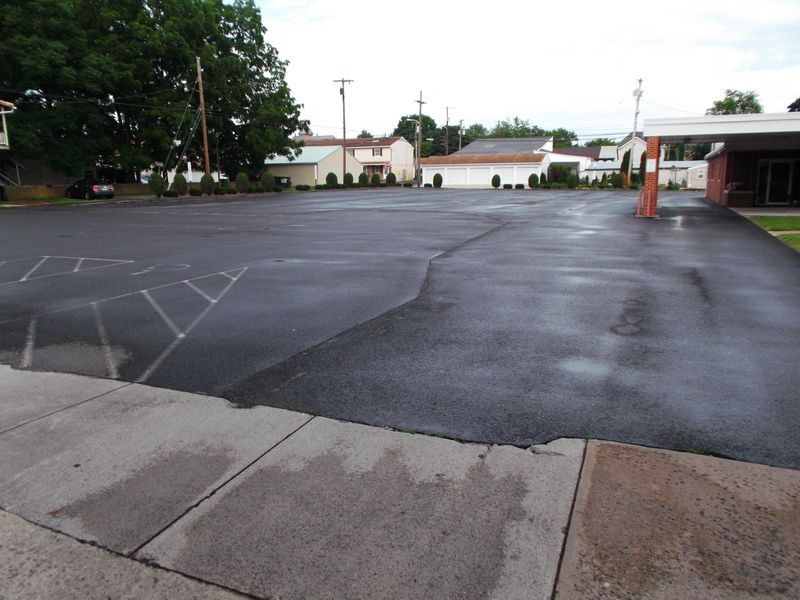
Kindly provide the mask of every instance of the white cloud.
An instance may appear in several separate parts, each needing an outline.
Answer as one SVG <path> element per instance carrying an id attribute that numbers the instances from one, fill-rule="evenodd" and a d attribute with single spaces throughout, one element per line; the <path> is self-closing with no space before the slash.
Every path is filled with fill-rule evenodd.
<path id="1" fill-rule="evenodd" d="M 783 112 L 800 92 L 786 83 L 800 81 L 800 2 L 784 1 L 669 2 L 518 2 L 503 0 L 482 4 L 412 0 L 400 3 L 379 3 L 363 0 L 321 1 L 262 0 L 260 4 L 269 40 L 290 63 L 287 79 L 315 132 L 339 134 L 341 130 L 341 102 L 334 79 L 341 76 L 356 80 L 347 90 L 349 133 L 367 129 L 375 134 L 391 132 L 400 116 L 414 111 L 420 89 L 428 103 L 423 110 L 443 124 L 446 105 L 452 105 L 451 122 L 494 124 L 497 120 L 517 115 L 545 127 L 563 126 L 587 135 L 629 131 L 632 124 L 633 101 L 631 93 L 639 76 L 645 78 L 642 117 L 700 114 L 728 88 L 757 90 L 767 111 Z"/>

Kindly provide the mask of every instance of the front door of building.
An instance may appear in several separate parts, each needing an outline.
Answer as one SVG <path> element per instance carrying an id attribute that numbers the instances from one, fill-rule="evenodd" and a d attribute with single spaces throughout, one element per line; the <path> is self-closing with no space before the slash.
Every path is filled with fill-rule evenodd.
<path id="1" fill-rule="evenodd" d="M 756 200 L 758 204 L 775 205 L 785 205 L 796 201 L 793 190 L 797 189 L 797 179 L 800 175 L 797 161 L 776 159 L 764 159 L 759 162 L 757 196 Z"/>

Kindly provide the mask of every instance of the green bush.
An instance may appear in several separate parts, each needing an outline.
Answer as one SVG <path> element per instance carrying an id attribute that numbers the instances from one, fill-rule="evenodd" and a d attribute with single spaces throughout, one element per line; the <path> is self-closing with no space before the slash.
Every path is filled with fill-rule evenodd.
<path id="1" fill-rule="evenodd" d="M 226 191 L 226 194 L 230 195 L 234 195 L 237 194 L 237 190 L 233 188 L 229 187 Z M 244 193 L 243 191 L 242 193 Z"/>
<path id="2" fill-rule="evenodd" d="M 360 188 L 362 187 L 361 183 L 357 182 L 354 182 L 351 187 L 356 188 Z"/>
<path id="3" fill-rule="evenodd" d="M 628 187 L 633 190 L 637 190 L 640 189 L 640 185 L 637 183 L 633 183 Z"/>
<path id="4" fill-rule="evenodd" d="M 215 190 L 215 183 L 213 177 L 209 174 L 204 174 L 201 179 L 200 183 L 200 187 L 203 194 L 207 195 L 211 195 Z"/>
<path id="5" fill-rule="evenodd" d="M 503 189 L 513 189 L 513 185 L 509 183 L 505 184 L 503 184 Z"/>
<path id="6" fill-rule="evenodd" d="M 570 173 L 567 177 L 565 182 L 567 187 L 570 189 L 574 189 L 576 188 L 578 184 L 578 180 L 577 176 L 573 173 Z"/>
<path id="7" fill-rule="evenodd" d="M 256 193 L 263 193 L 265 192 L 265 188 L 260 183 L 254 187 L 255 194 Z"/>
<path id="8" fill-rule="evenodd" d="M 539 178 L 538 174 L 534 173 L 532 173 L 531 175 L 530 173 L 528 180 L 528 184 L 529 188 L 533 189 L 539 185 Z"/>
<path id="9" fill-rule="evenodd" d="M 518 183 L 514 185 L 515 189 L 525 189 L 525 185 L 521 183 Z"/>
<path id="10" fill-rule="evenodd" d="M 190 188 L 188 193 L 192 196 L 201 196 L 203 192 L 199 189 L 195 188 Z"/>
<path id="11" fill-rule="evenodd" d="M 425 183 L 423 187 L 426 188 L 431 188 L 433 187 L 431 183 Z"/>
<path id="12" fill-rule="evenodd" d="M 354 182 L 354 178 L 352 173 L 348 172 L 346 172 L 344 178 L 344 185 L 347 187 L 352 187 Z"/>
<path id="13" fill-rule="evenodd" d="M 390 171 L 387 175 L 386 180 L 386 184 L 389 186 L 394 186 L 396 183 L 396 175 L 392 172 Z"/>
<path id="14" fill-rule="evenodd" d="M 261 175 L 260 179 L 260 183 L 263 189 L 267 191 L 271 190 L 274 186 L 274 176 L 268 171 L 264 171 Z"/>
<path id="15" fill-rule="evenodd" d="M 540 184 L 540 187 L 544 189 L 551 189 L 551 185 L 550 183 L 545 181 L 544 183 Z"/>
<path id="16" fill-rule="evenodd" d="M 608 182 L 608 178 L 606 173 L 603 173 L 600 181 L 600 185 L 603 187 L 605 187 Z"/>
<path id="17" fill-rule="evenodd" d="M 338 183 L 338 179 L 337 175 L 333 172 L 329 172 L 326 176 L 326 183 L 330 189 L 336 189 Z"/>
<path id="18" fill-rule="evenodd" d="M 369 182 L 369 175 L 365 172 L 363 172 L 359 174 L 358 179 L 359 184 L 363 187 L 367 186 Z"/>
<path id="19" fill-rule="evenodd" d="M 249 179 L 247 174 L 243 172 L 239 172 L 235 178 L 235 184 L 236 190 L 240 193 L 245 193 L 249 188 Z"/>
<path id="20" fill-rule="evenodd" d="M 177 173 L 175 176 L 170 188 L 172 190 L 176 191 L 178 195 L 186 195 L 188 191 L 189 186 L 187 181 L 185 177 L 182 173 Z"/>
<path id="21" fill-rule="evenodd" d="M 273 186 L 272 191 L 278 193 L 282 192 L 283 190 L 283 188 L 279 186 Z"/>
<path id="22" fill-rule="evenodd" d="M 401 185 L 404 187 L 409 187 L 409 188 L 413 186 L 413 183 L 411 182 L 406 182 Z"/>
<path id="23" fill-rule="evenodd" d="M 307 191 L 311 189 L 310 185 L 303 184 L 299 184 L 295 186 L 295 190 L 300 191 Z"/>
<path id="24" fill-rule="evenodd" d="M 548 179 L 546 174 L 542 173 L 540 177 L 540 183 L 543 186 L 548 183 Z"/>
<path id="25" fill-rule="evenodd" d="M 611 186 L 616 189 L 622 189 L 624 184 L 624 180 L 622 174 L 618 172 L 613 172 L 610 179 Z"/>
<path id="26" fill-rule="evenodd" d="M 213 192 L 215 196 L 216 195 L 225 195 L 226 191 L 225 189 L 219 186 L 218 186 L 216 187 L 215 187 Z"/>
<path id="27" fill-rule="evenodd" d="M 158 173 L 151 173 L 148 183 L 148 187 L 151 193 L 152 193 L 157 197 L 161 197 L 164 193 L 164 187 L 165 185 L 163 177 Z"/>
<path id="28" fill-rule="evenodd" d="M 164 197 L 168 197 L 173 198 L 179 197 L 179 195 L 178 191 L 173 189 L 169 189 L 164 191 L 163 194 Z"/>
<path id="29" fill-rule="evenodd" d="M 501 183 L 501 179 L 499 175 L 500 174 L 495 174 L 491 179 L 491 184 L 495 189 L 500 187 Z"/>
<path id="30" fill-rule="evenodd" d="M 324 190 L 328 189 L 328 185 L 326 184 L 316 184 L 314 187 L 315 190 Z"/>
<path id="31" fill-rule="evenodd" d="M 433 186 L 436 188 L 440 188 L 442 187 L 443 179 L 442 175 L 440 173 L 436 173 L 433 178 Z"/>
<path id="32" fill-rule="evenodd" d="M 373 187 L 377 187 L 380 182 L 380 175 L 377 173 L 373 173 L 370 178 L 370 185 Z"/>

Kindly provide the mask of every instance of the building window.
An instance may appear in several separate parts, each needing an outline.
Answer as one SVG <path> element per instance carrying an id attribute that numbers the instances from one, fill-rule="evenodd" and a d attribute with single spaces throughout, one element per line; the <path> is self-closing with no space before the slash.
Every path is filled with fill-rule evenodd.
<path id="1" fill-rule="evenodd" d="M 372 151 L 372 156 L 382 156 L 382 148 L 373 148 Z"/>
<path id="2" fill-rule="evenodd" d="M 703 170 L 699 170 L 697 174 L 698 179 L 704 179 L 704 172 Z"/>

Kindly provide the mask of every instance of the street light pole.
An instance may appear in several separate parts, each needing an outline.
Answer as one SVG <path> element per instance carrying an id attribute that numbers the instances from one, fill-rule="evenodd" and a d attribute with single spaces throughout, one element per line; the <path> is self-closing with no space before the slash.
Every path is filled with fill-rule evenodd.
<path id="1" fill-rule="evenodd" d="M 415 170 L 416 168 L 415 176 L 417 179 L 417 187 L 421 187 L 422 183 L 421 170 L 421 158 L 422 128 L 422 105 L 426 103 L 422 99 L 422 92 L 421 90 L 419 100 L 414 101 L 419 104 L 417 127 L 417 137 L 416 135 L 417 143 L 416 161 Z"/>
<path id="2" fill-rule="evenodd" d="M 345 84 L 354 82 L 351 80 L 342 78 L 333 81 L 340 84 L 340 93 L 342 97 L 342 116 L 343 124 L 342 147 L 343 150 L 342 161 L 343 168 L 341 181 L 344 185 L 344 181 L 346 172 L 346 122 L 345 99 Z"/>
<path id="3" fill-rule="evenodd" d="M 638 81 L 638 85 L 637 89 L 633 91 L 633 95 L 636 99 L 634 121 L 633 130 L 631 140 L 631 145 L 627 176 L 629 186 L 631 184 L 632 170 L 632 166 L 634 159 L 634 153 L 636 132 L 639 113 L 639 105 L 640 99 L 643 93 L 642 89 L 642 84 L 643 80 L 639 77 Z"/>
<path id="4" fill-rule="evenodd" d="M 202 135 L 204 154 L 204 169 L 206 175 L 210 174 L 210 164 L 206 120 L 202 72 L 200 57 L 196 57 L 196 63 L 198 83 L 201 118 Z"/>

